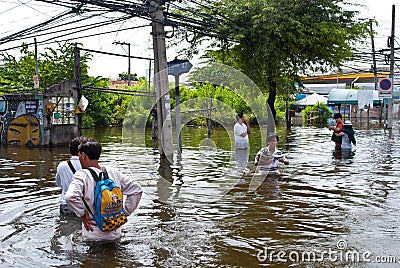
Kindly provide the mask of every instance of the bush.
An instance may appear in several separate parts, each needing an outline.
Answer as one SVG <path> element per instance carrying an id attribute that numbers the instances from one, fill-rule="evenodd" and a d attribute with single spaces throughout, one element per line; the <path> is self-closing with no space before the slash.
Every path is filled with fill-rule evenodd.
<path id="1" fill-rule="evenodd" d="M 328 124 L 327 123 L 327 119 L 331 117 L 333 113 L 332 112 L 327 105 L 326 105 L 322 103 L 318 103 L 313 106 L 309 106 L 304 109 L 302 113 L 303 122 L 306 124 L 309 122 L 314 123 L 312 124 L 320 126 Z"/>

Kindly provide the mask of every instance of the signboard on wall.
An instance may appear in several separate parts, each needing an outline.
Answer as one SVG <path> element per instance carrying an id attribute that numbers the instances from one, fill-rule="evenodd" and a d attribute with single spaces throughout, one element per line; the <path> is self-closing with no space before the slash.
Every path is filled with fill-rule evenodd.
<path id="1" fill-rule="evenodd" d="M 37 102 L 35 101 L 25 101 L 25 112 L 28 114 L 36 114 L 37 112 Z"/>

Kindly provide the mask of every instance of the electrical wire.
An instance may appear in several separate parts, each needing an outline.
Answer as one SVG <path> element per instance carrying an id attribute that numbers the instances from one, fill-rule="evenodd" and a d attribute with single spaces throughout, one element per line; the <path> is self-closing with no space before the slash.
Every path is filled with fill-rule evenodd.
<path id="1" fill-rule="evenodd" d="M 50 38 L 46 40 L 38 41 L 37 40 L 37 45 L 47 45 L 56 43 L 61 42 L 65 42 L 73 40 L 77 40 L 91 37 L 96 36 L 112 33 L 129 30 L 136 29 L 144 27 L 148 27 L 148 25 L 144 25 L 142 26 L 136 26 L 119 30 L 112 30 L 94 34 L 85 35 L 79 36 L 75 36 L 70 38 L 59 40 L 53 40 L 56 38 Z M 11 47 L 4 49 L 0 49 L 0 52 L 3 52 L 19 48 L 22 46 L 20 45 L 12 47 Z M 36 43 L 32 42 L 31 42 L 26 44 L 29 46 L 29 45 L 33 45 Z"/>
<path id="2" fill-rule="evenodd" d="M 95 22 L 95 23 L 84 25 L 79 27 L 73 26 L 70 28 L 65 28 L 54 31 L 47 32 L 43 31 L 39 32 L 41 34 L 35 33 L 33 33 L 29 35 L 24 36 L 24 38 L 38 37 L 42 36 L 51 35 L 59 33 L 64 33 L 61 35 L 54 38 L 58 38 L 62 37 L 76 33 L 87 31 L 92 29 L 110 25 L 121 21 L 125 21 L 133 17 L 129 16 L 125 16 L 127 17 L 122 17 L 115 19 L 107 21 L 104 21 L 100 23 Z M 58 28 L 66 25 L 58 25 L 52 28 Z M 72 23 L 68 23 L 69 26 Z"/>
<path id="3" fill-rule="evenodd" d="M 37 0 L 34 2 L 40 2 L 60 7 L 66 7 L 68 10 L 41 23 L 5 37 L 0 38 L 0 45 L 11 42 L 39 36 L 52 36 L 39 42 L 41 45 L 59 42 L 54 40 L 70 36 L 73 36 L 62 41 L 67 41 L 102 35 L 110 33 L 118 33 L 132 28 L 120 29 L 113 31 L 103 31 L 86 35 L 74 36 L 79 33 L 88 31 L 94 28 L 102 28 L 120 22 L 124 23 L 130 19 L 136 17 L 152 22 L 156 22 L 178 28 L 183 28 L 197 36 L 208 37 L 237 43 L 246 42 L 236 38 L 234 34 L 236 29 L 248 26 L 240 25 L 231 19 L 222 12 L 214 7 L 214 1 L 206 0 L 201 1 L 197 0 L 183 0 L 178 3 L 170 1 L 168 11 L 164 11 L 165 19 L 161 20 L 156 19 L 153 14 L 157 9 L 149 4 L 150 1 L 129 1 L 125 0 L 121 1 L 113 0 Z M 372 60 L 372 53 L 367 45 L 360 45 L 358 52 L 353 54 L 352 59 L 356 64 L 371 64 Z M 77 26 L 77 24 L 111 13 L 116 15 L 123 14 L 118 17 L 98 23 L 90 23 L 85 25 Z M 385 63 L 387 56 L 383 54 L 384 50 L 379 50 L 375 54 L 377 63 Z M 373 37 L 377 40 L 383 40 L 388 37 L 378 33 Z M 220 31 L 223 28 L 232 30 L 225 32 Z M 182 2 L 186 3 L 188 7 L 183 7 Z M 83 18 L 87 13 L 90 16 Z M 31 2 L 20 3 L 24 5 Z M 7 51 L 8 49 L 2 49 L 1 51 Z M 92 14 L 96 12 L 101 12 L 98 14 Z M 15 46 L 9 49 L 13 49 L 17 48 Z M 82 17 L 76 19 L 78 15 Z M 399 44 L 397 39 L 395 44 Z"/>

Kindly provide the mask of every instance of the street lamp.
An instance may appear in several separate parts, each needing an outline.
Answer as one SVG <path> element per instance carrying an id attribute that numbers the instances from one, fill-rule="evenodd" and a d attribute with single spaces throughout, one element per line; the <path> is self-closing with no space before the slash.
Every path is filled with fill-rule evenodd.
<path id="1" fill-rule="evenodd" d="M 354 88 L 354 84 L 360 77 L 361 76 L 357 76 L 351 83 L 351 89 L 353 89 Z"/>
<path id="2" fill-rule="evenodd" d="M 128 45 L 128 86 L 130 86 L 131 74 L 130 56 L 130 45 L 132 44 L 125 42 L 114 41 L 113 44 L 126 45 Z"/>

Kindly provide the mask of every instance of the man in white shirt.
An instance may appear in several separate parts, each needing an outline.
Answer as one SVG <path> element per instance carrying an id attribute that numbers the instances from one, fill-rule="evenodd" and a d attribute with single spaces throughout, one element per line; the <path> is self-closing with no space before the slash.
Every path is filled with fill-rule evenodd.
<path id="1" fill-rule="evenodd" d="M 76 172 L 66 194 L 65 198 L 68 204 L 82 221 L 82 233 L 85 240 L 94 241 L 112 241 L 120 238 L 122 234 L 121 227 L 110 231 L 102 231 L 96 224 L 92 215 L 94 212 L 94 193 L 96 182 L 87 168 L 91 168 L 99 177 L 100 172 L 105 169 L 110 177 L 118 186 L 125 197 L 122 203 L 128 216 L 138 207 L 142 194 L 142 190 L 139 184 L 132 179 L 124 175 L 116 168 L 100 166 L 98 162 L 101 152 L 101 146 L 95 139 L 88 139 L 79 145 L 79 159 L 83 168 Z"/>
<path id="2" fill-rule="evenodd" d="M 73 214 L 73 211 L 70 209 L 65 200 L 65 195 L 68 189 L 70 182 L 71 182 L 75 172 L 81 169 L 81 165 L 79 159 L 78 152 L 79 154 L 78 147 L 80 143 L 86 138 L 81 136 L 82 137 L 77 137 L 72 140 L 69 145 L 69 149 L 72 156 L 69 160 L 63 161 L 57 166 L 57 170 L 55 179 L 57 185 L 63 190 L 59 198 L 60 208 L 60 214 L 63 215 Z"/>
<path id="3" fill-rule="evenodd" d="M 247 127 L 243 122 L 239 115 L 236 115 L 236 119 L 237 121 L 235 125 L 234 126 L 234 133 L 235 139 L 236 149 L 247 149 L 249 144 L 248 136 Z"/>

